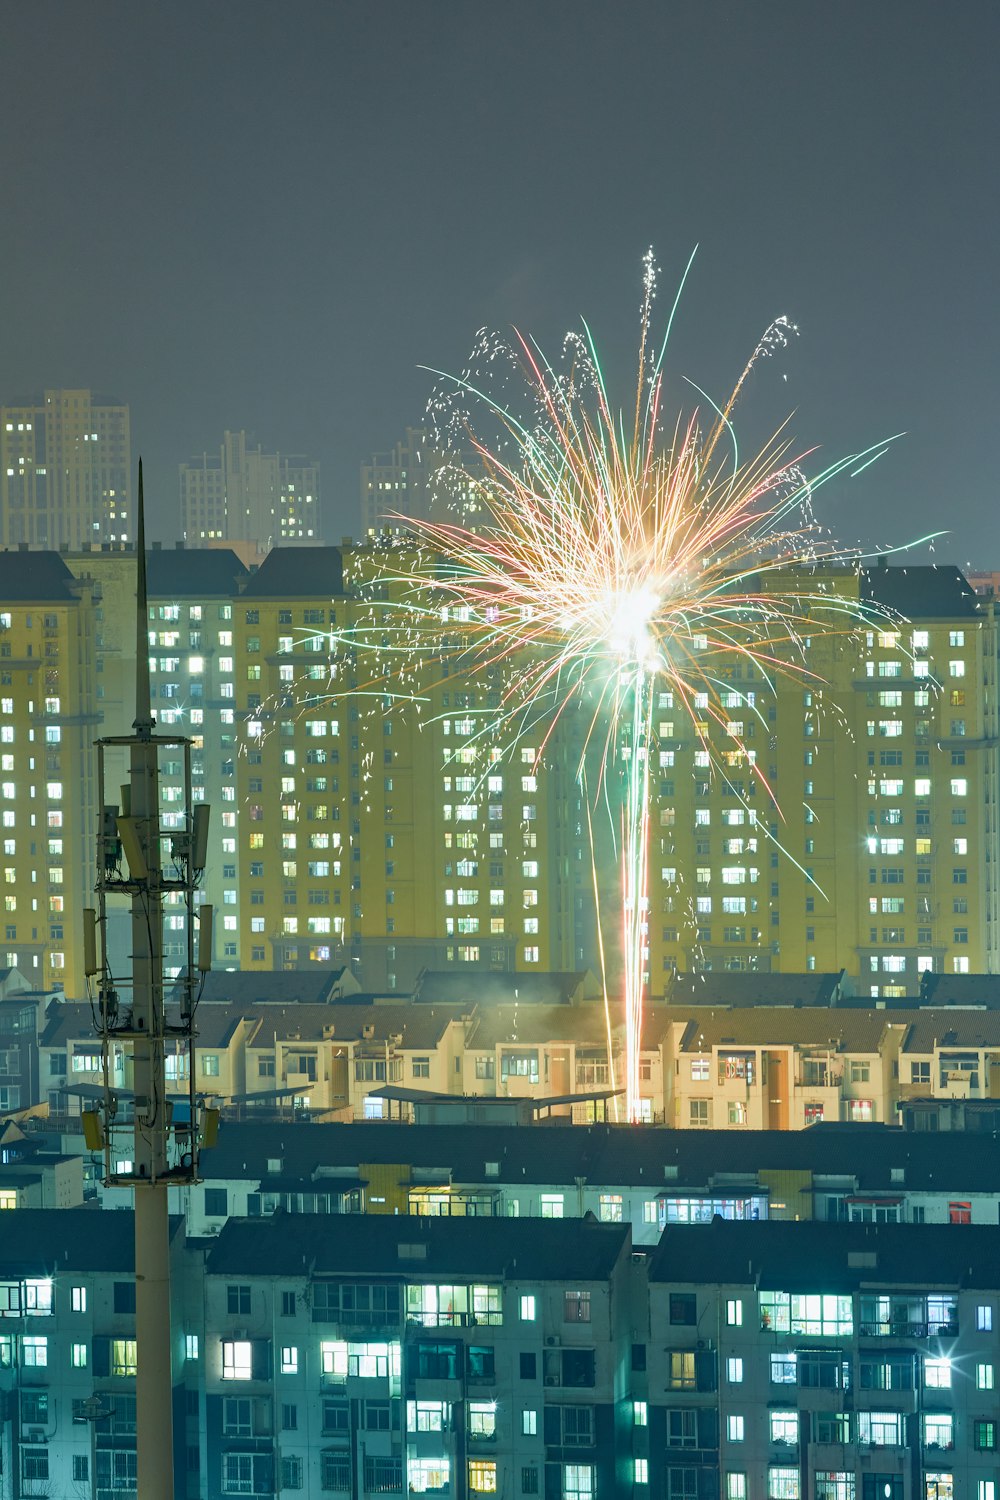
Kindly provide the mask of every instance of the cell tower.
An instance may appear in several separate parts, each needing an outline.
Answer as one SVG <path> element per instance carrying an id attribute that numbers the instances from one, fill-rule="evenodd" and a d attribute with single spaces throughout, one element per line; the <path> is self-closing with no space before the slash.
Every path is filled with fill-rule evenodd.
<path id="1" fill-rule="evenodd" d="M 150 704 L 149 651 L 142 471 L 140 459 L 138 485 L 136 656 L 136 712 L 132 735 L 97 740 L 100 825 L 98 830 L 97 907 L 84 910 L 85 964 L 95 1027 L 102 1044 L 103 1092 L 97 1108 L 84 1114 L 86 1144 L 103 1152 L 105 1186 L 133 1189 L 135 1216 L 137 1483 L 141 1500 L 174 1500 L 168 1187 L 197 1182 L 199 1149 L 214 1138 L 219 1113 L 201 1109 L 195 1091 L 195 1017 L 200 990 L 211 963 L 212 908 L 195 900 L 206 861 L 209 807 L 193 801 L 190 739 L 157 735 Z M 166 979 L 163 964 L 163 906 L 167 897 L 186 914 L 187 963 L 177 979 Z M 108 911 L 119 900 L 129 903 L 131 918 L 131 974 L 113 972 L 108 951 Z M 162 829 L 159 810 L 160 755 L 183 759 L 184 801 L 169 829 Z M 109 801 L 105 782 L 108 760 L 128 769 L 118 802 Z M 197 952 L 194 937 L 196 916 L 200 925 Z"/>

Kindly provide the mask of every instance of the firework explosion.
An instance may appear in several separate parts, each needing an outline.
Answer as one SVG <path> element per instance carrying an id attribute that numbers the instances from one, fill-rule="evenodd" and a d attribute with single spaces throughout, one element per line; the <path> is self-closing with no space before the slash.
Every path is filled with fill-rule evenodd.
<path id="1" fill-rule="evenodd" d="M 519 419 L 513 399 L 496 400 L 466 371 L 443 404 L 452 435 L 476 455 L 476 472 L 453 464 L 466 503 L 471 496 L 475 522 L 406 522 L 435 559 L 406 577 L 406 651 L 420 650 L 421 631 L 445 617 L 463 622 L 463 672 L 503 670 L 504 686 L 493 729 L 513 745 L 541 727 L 542 747 L 571 707 L 583 711 L 584 747 L 578 771 L 591 810 L 599 804 L 611 811 L 619 867 L 626 1117 L 640 1119 L 639 1062 L 648 953 L 650 759 L 654 746 L 653 705 L 663 690 L 692 721 L 703 748 L 711 752 L 709 720 L 742 752 L 723 698 L 722 660 L 752 663 L 768 681 L 789 671 L 808 679 L 803 636 L 856 625 L 866 609 L 828 589 L 815 564 L 838 556 L 811 519 L 810 501 L 816 487 L 842 470 L 860 471 L 880 450 L 851 455 L 807 481 L 782 429 L 748 462 L 739 456 L 730 417 L 754 364 L 783 347 L 795 328 L 784 318 L 769 326 L 724 405 L 700 393 L 704 408 L 666 425 L 662 409 L 666 336 L 657 353 L 650 343 L 656 267 L 646 258 L 635 396 L 623 410 L 612 403 L 590 331 L 568 338 L 558 371 L 520 335 L 503 368 L 522 373 L 530 416 Z M 752 751 L 745 757 L 769 794 Z"/>

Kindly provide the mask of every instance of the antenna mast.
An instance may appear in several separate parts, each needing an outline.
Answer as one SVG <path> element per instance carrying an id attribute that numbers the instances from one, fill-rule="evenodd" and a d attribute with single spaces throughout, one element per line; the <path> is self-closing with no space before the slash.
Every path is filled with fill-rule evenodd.
<path id="1" fill-rule="evenodd" d="M 100 814 L 95 908 L 84 910 L 84 952 L 94 1023 L 102 1044 L 103 1090 L 96 1108 L 83 1113 L 87 1145 L 104 1153 L 104 1186 L 133 1189 L 135 1214 L 137 1482 L 142 1500 L 174 1500 L 168 1187 L 198 1181 L 198 1150 L 214 1138 L 218 1111 L 199 1111 L 195 1091 L 195 1015 L 199 983 L 211 960 L 211 907 L 197 908 L 202 927 L 196 962 L 194 931 L 197 889 L 206 861 L 209 806 L 192 801 L 191 740 L 157 735 L 151 707 L 148 611 L 142 465 L 139 460 L 136 613 L 136 701 L 132 735 L 97 740 Z M 188 962 L 180 975 L 165 976 L 163 960 L 163 904 L 166 896 L 185 908 Z M 183 757 L 184 805 L 161 828 L 158 756 L 167 749 Z M 108 944 L 108 910 L 116 898 L 125 898 L 130 910 L 131 973 L 114 974 Z M 109 757 L 127 774 L 119 804 L 107 800 L 105 772 Z M 174 986 L 167 1001 L 166 981 Z"/>

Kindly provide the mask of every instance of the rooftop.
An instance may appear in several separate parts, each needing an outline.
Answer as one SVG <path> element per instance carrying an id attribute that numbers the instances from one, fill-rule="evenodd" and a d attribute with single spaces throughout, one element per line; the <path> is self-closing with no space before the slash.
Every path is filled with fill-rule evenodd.
<path id="1" fill-rule="evenodd" d="M 798 1009 L 769 1006 L 726 1009 L 699 1008 L 693 1016 L 690 1007 L 671 1006 L 674 1021 L 687 1021 L 679 1049 L 683 1052 L 703 1052 L 719 1046 L 806 1045 L 823 1051 L 876 1054 L 889 1025 L 908 1025 L 912 1012 L 901 1017 L 890 1011 L 812 1007 Z"/>
<path id="2" fill-rule="evenodd" d="M 103 1213 L 95 1206 L 86 1208 L 46 1209 L 21 1209 L 5 1213 L 0 1244 L 0 1276 L 9 1277 L 25 1276 L 38 1277 L 60 1273 L 89 1271 L 133 1273 L 134 1269 L 134 1217 L 130 1209 Z M 172 1222 L 171 1235 L 178 1234 L 182 1221 L 178 1218 Z"/>
<path id="3" fill-rule="evenodd" d="M 557 1005 L 595 996 L 599 991 L 593 976 L 588 971 L 541 973 L 500 973 L 489 970 L 468 970 L 464 972 L 424 970 L 418 978 L 413 997 L 415 1001 L 462 1005 L 471 1010 L 474 1005 L 497 1005 L 519 1003 Z"/>
<path id="4" fill-rule="evenodd" d="M 206 1180 L 260 1180 L 269 1173 L 269 1162 L 281 1161 L 281 1175 L 301 1180 L 321 1171 L 357 1169 L 359 1164 L 404 1164 L 409 1169 L 442 1171 L 454 1185 L 522 1186 L 571 1184 L 643 1186 L 651 1196 L 711 1188 L 731 1194 L 761 1181 L 761 1174 L 790 1171 L 844 1179 L 861 1191 L 899 1192 L 901 1181 L 908 1191 L 1000 1192 L 1000 1153 L 992 1136 L 982 1132 L 913 1133 L 882 1125 L 820 1124 L 801 1131 L 686 1130 L 661 1127 L 508 1125 L 413 1125 L 394 1123 L 276 1124 L 222 1122 L 216 1147 L 202 1152 L 201 1163 Z"/>
<path id="5" fill-rule="evenodd" d="M 734 1222 L 717 1218 L 708 1226 L 667 1227 L 649 1261 L 649 1280 L 656 1282 L 758 1287 L 771 1290 L 846 1293 L 865 1287 L 975 1288 L 996 1286 L 996 1227 L 964 1226 L 959 1232 L 949 1225 L 852 1224 L 823 1222 Z"/>
<path id="6" fill-rule="evenodd" d="M 343 967 L 335 970 L 258 972 L 233 970 L 216 970 L 206 975 L 200 1003 L 235 1005 L 252 1008 L 274 1004 L 326 1004 L 339 999 L 345 988 L 353 994 L 358 987 L 347 969 Z M 174 996 L 180 998 L 179 986 Z"/>
<path id="7" fill-rule="evenodd" d="M 337 548 L 324 546 L 305 547 L 283 546 L 272 549 L 255 573 L 250 576 L 243 594 L 245 599 L 272 598 L 282 600 L 300 598 L 332 600 L 344 594 L 341 550 Z"/>
<path id="8" fill-rule="evenodd" d="M 972 1050 L 985 1049 L 1000 1050 L 1000 1012 L 949 1008 L 921 1010 L 913 1014 L 902 1050 L 907 1053 L 930 1053 L 942 1047 Z"/>
<path id="9" fill-rule="evenodd" d="M 9 602 L 37 602 L 74 604 L 78 602 L 78 581 L 56 551 L 0 550 L 0 599 Z"/>
<path id="10" fill-rule="evenodd" d="M 292 1222 L 280 1214 L 266 1220 L 228 1220 L 207 1254 L 209 1274 L 254 1274 L 268 1276 L 297 1276 L 359 1272 L 417 1280 L 428 1275 L 486 1276 L 543 1280 L 606 1281 L 630 1239 L 628 1227 L 585 1220 L 526 1220 L 367 1215 L 296 1215 Z"/>
<path id="11" fill-rule="evenodd" d="M 753 972 L 733 973 L 713 971 L 693 973 L 675 973 L 666 990 L 664 999 L 673 1006 L 702 1005 L 734 1006 L 811 1007 L 834 1005 L 851 984 L 844 970 L 822 974 L 811 972 L 778 974 Z"/>
<path id="12" fill-rule="evenodd" d="M 859 578 L 860 599 L 880 605 L 905 620 L 968 618 L 984 618 L 987 606 L 983 599 L 977 595 L 960 569 L 952 565 L 908 565 L 899 567 L 862 568 Z"/>
<path id="13" fill-rule="evenodd" d="M 184 548 L 166 549 L 155 548 L 147 553 L 147 589 L 149 599 L 179 597 L 230 597 L 237 592 L 239 579 L 246 577 L 248 572 L 235 552 L 229 549 Z"/>

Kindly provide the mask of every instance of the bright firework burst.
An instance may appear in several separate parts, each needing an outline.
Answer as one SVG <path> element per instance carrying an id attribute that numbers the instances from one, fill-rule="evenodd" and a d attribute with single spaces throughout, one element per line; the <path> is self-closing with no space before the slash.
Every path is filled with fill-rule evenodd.
<path id="1" fill-rule="evenodd" d="M 482 474 L 461 473 L 463 493 L 475 496 L 476 525 L 407 521 L 437 558 L 430 575 L 406 579 L 411 620 L 432 621 L 442 597 L 470 641 L 462 662 L 470 673 L 505 665 L 505 685 L 495 727 L 513 743 L 542 724 L 548 736 L 569 708 L 583 708 L 586 726 L 579 775 L 585 784 L 588 754 L 599 763 L 587 793 L 611 806 L 607 784 L 613 773 L 622 790 L 615 834 L 619 850 L 626 1114 L 630 1122 L 640 1118 L 639 1062 L 647 956 L 650 765 L 656 692 L 665 688 L 693 721 L 704 748 L 711 751 L 706 725 L 710 718 L 743 749 L 722 706 L 722 658 L 753 663 L 767 679 L 790 671 L 808 679 L 801 639 L 838 625 L 856 626 L 866 609 L 825 585 L 814 565 L 838 556 L 810 518 L 811 493 L 834 474 L 867 466 L 883 445 L 848 456 L 808 481 L 782 429 L 749 461 L 740 459 L 731 422 L 732 410 L 755 363 L 784 346 L 795 328 L 784 318 L 768 327 L 727 401 L 719 407 L 702 393 L 709 420 L 696 412 L 665 427 L 661 410 L 667 337 L 656 354 L 650 343 L 656 269 L 650 254 L 646 259 L 635 397 L 624 412 L 612 404 L 590 330 L 568 340 L 566 362 L 557 373 L 531 341 L 518 337 L 516 355 L 534 411 L 525 421 L 466 376 L 452 381 L 461 403 L 476 410 L 451 426 L 482 462 Z M 499 440 L 490 444 L 477 434 L 491 422 Z"/>

